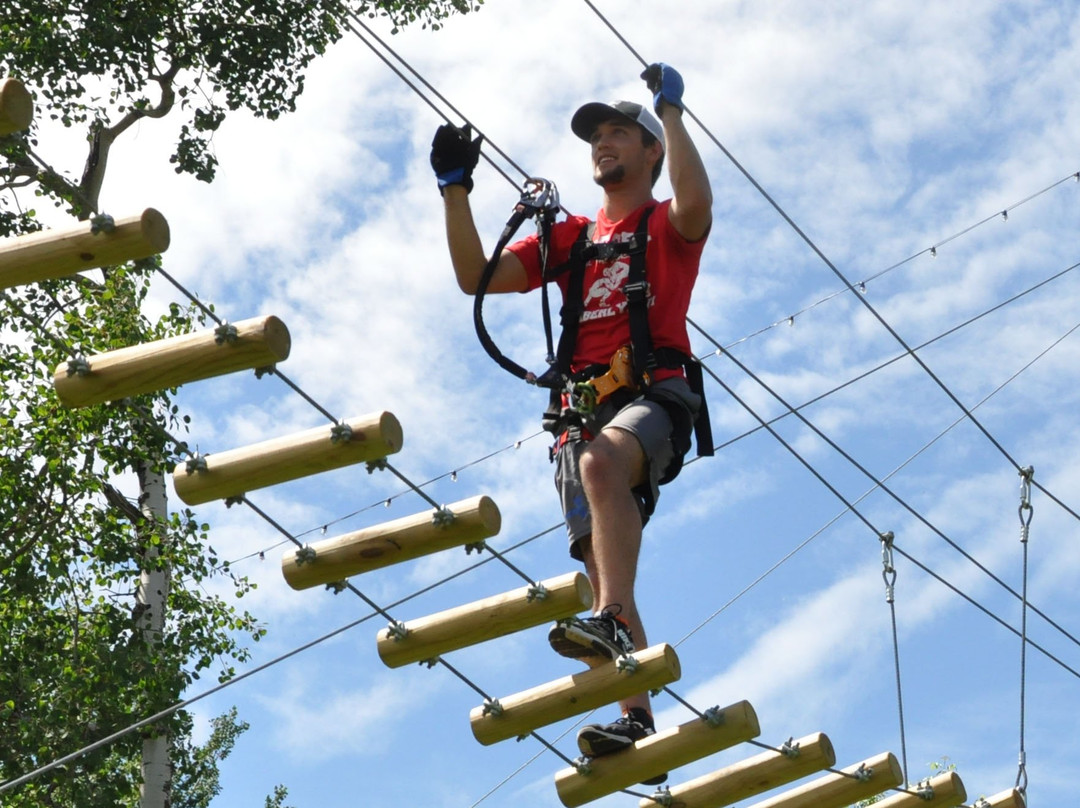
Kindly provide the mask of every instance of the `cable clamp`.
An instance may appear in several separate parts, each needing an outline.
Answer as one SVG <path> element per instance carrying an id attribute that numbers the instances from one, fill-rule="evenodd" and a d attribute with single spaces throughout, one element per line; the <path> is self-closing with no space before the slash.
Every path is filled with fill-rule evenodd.
<path id="1" fill-rule="evenodd" d="M 670 808 L 674 803 L 673 797 L 670 792 L 669 788 L 665 786 L 661 786 L 649 797 L 658 804 L 666 808 Z"/>
<path id="2" fill-rule="evenodd" d="M 885 584 L 886 592 L 886 602 L 890 604 L 894 602 L 896 575 L 896 570 L 894 566 L 893 546 L 894 540 L 894 533 L 890 531 L 878 535 L 882 545 L 882 556 L 883 568 L 882 577 Z"/>
<path id="3" fill-rule="evenodd" d="M 347 583 L 344 579 L 339 581 L 330 582 L 325 585 L 325 589 L 332 591 L 334 595 L 339 594 L 347 588 Z"/>
<path id="4" fill-rule="evenodd" d="M 418 664 L 426 666 L 429 670 L 433 668 L 440 662 L 441 658 L 437 656 L 424 660 L 420 660 Z"/>
<path id="5" fill-rule="evenodd" d="M 712 727 L 718 727 L 723 725 L 726 720 L 724 712 L 718 706 L 714 706 L 704 711 L 702 715 L 703 720 Z"/>
<path id="6" fill-rule="evenodd" d="M 367 461 L 366 466 L 367 473 L 370 475 L 376 471 L 384 471 L 387 467 L 387 462 L 384 457 L 375 460 Z"/>
<path id="7" fill-rule="evenodd" d="M 1029 536 L 1029 529 L 1033 514 L 1031 502 L 1031 484 L 1034 473 L 1032 465 L 1018 470 L 1021 478 L 1019 516 L 1021 527 L 1021 542 L 1026 544 Z"/>
<path id="8" fill-rule="evenodd" d="M 584 776 L 588 776 L 593 772 L 590 763 L 590 758 L 581 755 L 570 763 L 578 774 Z"/>
<path id="9" fill-rule="evenodd" d="M 499 717 L 504 713 L 504 709 L 498 699 L 485 699 L 482 710 L 482 715 L 490 715 L 494 717 Z"/>
<path id="10" fill-rule="evenodd" d="M 485 550 L 487 546 L 485 541 L 482 540 L 474 543 L 465 544 L 464 547 L 467 556 L 475 552 L 479 554 Z"/>
<path id="11" fill-rule="evenodd" d="M 185 470 L 187 474 L 190 474 L 207 470 L 207 464 L 206 457 L 197 452 L 185 461 Z"/>
<path id="12" fill-rule="evenodd" d="M 67 374 L 69 377 L 75 375 L 82 377 L 88 376 L 91 372 L 91 368 L 88 360 L 84 355 L 80 354 L 67 361 Z"/>
<path id="13" fill-rule="evenodd" d="M 793 737 L 789 737 L 789 739 L 780 746 L 780 751 L 786 758 L 793 759 L 798 758 L 801 754 L 800 744 L 794 741 Z"/>
<path id="14" fill-rule="evenodd" d="M 980 797 L 973 803 L 972 808 L 990 808 L 990 804 L 988 800 L 984 797 Z"/>
<path id="15" fill-rule="evenodd" d="M 541 583 L 535 583 L 528 587 L 526 598 L 527 602 L 542 601 L 547 599 L 549 593 L 546 587 Z"/>
<path id="16" fill-rule="evenodd" d="M 630 655 L 621 655 L 616 661 L 616 671 L 622 673 L 633 674 L 639 669 L 640 665 L 637 659 Z"/>
<path id="17" fill-rule="evenodd" d="M 444 529 L 453 524 L 456 519 L 456 515 L 448 508 L 444 505 L 436 509 L 432 516 L 432 523 L 436 526 Z"/>
<path id="18" fill-rule="evenodd" d="M 396 641 L 404 640 L 409 635 L 409 630 L 405 624 L 399 621 L 393 621 L 388 624 L 387 631 L 389 637 Z"/>
<path id="19" fill-rule="evenodd" d="M 297 566 L 301 566 L 306 563 L 313 563 L 317 557 L 317 553 L 315 549 L 309 545 L 305 545 L 296 551 L 295 557 Z"/>
<path id="20" fill-rule="evenodd" d="M 928 802 L 934 799 L 935 795 L 935 791 L 927 779 L 919 782 L 916 787 L 916 794 L 921 799 Z"/>
<path id="21" fill-rule="evenodd" d="M 331 443 L 347 443 L 352 439 L 353 433 L 352 427 L 347 422 L 343 421 L 334 425 L 331 430 Z"/>
<path id="22" fill-rule="evenodd" d="M 864 783 L 869 782 L 873 776 L 873 768 L 867 767 L 865 763 L 862 763 L 856 771 L 851 775 L 858 781 Z"/>
<path id="23" fill-rule="evenodd" d="M 225 343 L 234 344 L 238 341 L 238 332 L 234 324 L 226 322 L 222 323 L 215 328 L 215 344 L 220 345 Z"/>
<path id="24" fill-rule="evenodd" d="M 241 504 L 244 500 L 244 495 L 234 495 L 227 497 L 224 501 L 224 503 L 227 508 L 231 508 L 234 504 L 235 505 Z"/>
<path id="25" fill-rule="evenodd" d="M 261 380 L 266 375 L 275 373 L 276 368 L 275 364 L 259 367 L 254 369 L 254 374 L 257 380 Z"/>
<path id="26" fill-rule="evenodd" d="M 110 233 L 114 231 L 116 227 L 114 218 L 110 215 L 106 214 L 99 214 L 94 216 L 90 219 L 91 227 L 91 234 L 96 235 L 100 233 Z"/>

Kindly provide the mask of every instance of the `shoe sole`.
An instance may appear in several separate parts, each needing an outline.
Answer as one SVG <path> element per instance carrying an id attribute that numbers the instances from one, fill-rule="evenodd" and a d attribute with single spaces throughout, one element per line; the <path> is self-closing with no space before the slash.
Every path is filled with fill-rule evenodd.
<path id="1" fill-rule="evenodd" d="M 608 733 L 597 727 L 584 727 L 579 732 L 577 738 L 578 748 L 584 756 L 594 758 L 612 754 L 632 747 L 634 742 L 625 736 Z"/>
<path id="2" fill-rule="evenodd" d="M 577 659 L 583 659 L 591 664 L 595 661 L 600 664 L 604 662 L 613 660 L 623 655 L 623 651 L 615 646 L 610 645 L 594 635 L 572 623 L 558 625 L 549 632 L 549 642 L 552 648 L 561 656 Z"/>
<path id="3" fill-rule="evenodd" d="M 609 755 L 631 748 L 635 743 L 625 736 L 608 733 L 597 727 L 583 727 L 576 738 L 579 750 L 585 757 L 594 758 Z M 660 785 L 668 780 L 668 773 L 664 772 L 639 782 L 644 785 Z"/>

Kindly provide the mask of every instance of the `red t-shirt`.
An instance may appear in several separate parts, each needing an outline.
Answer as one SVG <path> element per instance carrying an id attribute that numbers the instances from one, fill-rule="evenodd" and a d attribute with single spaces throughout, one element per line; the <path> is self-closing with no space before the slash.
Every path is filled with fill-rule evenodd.
<path id="1" fill-rule="evenodd" d="M 645 258 L 650 332 L 654 348 L 669 347 L 690 355 L 690 344 L 686 326 L 686 317 L 705 239 L 689 243 L 671 224 L 668 214 L 671 200 L 658 203 L 650 201 L 619 221 L 610 221 L 600 209 L 592 239 L 596 243 L 627 241 L 633 236 L 643 211 L 650 205 L 656 206 L 648 221 L 648 243 Z M 572 365 L 574 372 L 591 364 L 607 364 L 618 349 L 630 343 L 629 313 L 623 288 L 628 280 L 630 256 L 620 256 L 611 261 L 594 260 L 587 264 L 583 283 L 584 303 Z M 588 220 L 584 217 L 575 216 L 553 225 L 548 260 L 549 270 L 568 260 L 572 245 Z M 528 292 L 541 285 L 541 264 L 538 237 L 534 234 L 508 247 L 524 264 L 529 280 Z M 570 273 L 564 273 L 556 280 L 565 298 Z M 681 370 L 657 370 L 655 380 L 681 374 Z"/>

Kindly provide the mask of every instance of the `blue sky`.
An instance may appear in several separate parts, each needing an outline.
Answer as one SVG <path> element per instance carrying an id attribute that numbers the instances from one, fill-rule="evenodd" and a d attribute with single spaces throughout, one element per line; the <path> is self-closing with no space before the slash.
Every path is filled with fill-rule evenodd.
<path id="1" fill-rule="evenodd" d="M 876 530 L 894 532 L 898 549 L 896 603 L 909 777 L 919 779 L 944 755 L 959 768 L 971 801 L 1015 784 L 1020 736 L 1020 640 L 907 560 L 912 557 L 1018 628 L 1019 602 L 942 540 L 944 534 L 1015 590 L 1022 584 L 1018 471 L 942 390 L 909 356 L 807 406 L 803 416 L 877 479 L 888 478 L 890 497 L 806 425 L 788 416 L 774 430 L 845 499 L 858 502 L 859 519 L 784 446 L 759 423 L 716 383 L 708 388 L 716 443 L 733 442 L 667 487 L 643 547 L 638 596 L 651 641 L 677 644 L 684 675 L 672 689 L 700 709 L 750 699 L 769 744 L 823 730 L 832 740 L 841 767 L 900 746 L 891 623 Z M 1072 3 L 605 3 L 600 8 L 646 59 L 670 62 L 685 75 L 687 105 L 837 267 L 910 347 L 929 341 L 1080 261 L 1075 180 L 1079 124 L 1071 93 L 1080 67 L 1080 14 Z M 472 334 L 471 301 L 456 291 L 445 250 L 441 206 L 426 156 L 439 117 L 350 34 L 313 68 L 296 114 L 276 123 L 230 118 L 214 143 L 222 167 L 212 187 L 171 174 L 161 126 L 149 121 L 118 146 L 101 201 L 110 213 L 158 206 L 173 227 L 166 269 L 231 320 L 276 313 L 292 330 L 293 353 L 281 369 L 341 418 L 386 409 L 402 420 L 406 444 L 393 465 L 444 503 L 488 493 L 504 514 L 497 550 L 537 536 L 510 558 L 537 580 L 570 571 L 544 438 L 536 436 L 543 398 L 489 361 Z M 552 775 L 565 764 L 533 740 L 480 747 L 467 726 L 478 696 L 444 669 L 386 669 L 374 651 L 378 617 L 196 705 L 200 727 L 235 704 L 252 727 L 224 765 L 219 807 L 257 805 L 281 782 L 295 808 L 337 808 L 367 802 L 445 806 L 558 805 Z M 739 361 L 714 355 L 705 362 L 760 417 L 776 417 L 796 407 L 896 357 L 903 349 L 851 292 L 834 275 L 696 125 L 690 127 L 714 182 L 715 221 L 690 317 Z M 390 43 L 499 147 L 530 172 L 555 180 L 569 211 L 592 214 L 600 197 L 589 179 L 587 148 L 569 132 L 569 116 L 584 100 L 647 99 L 636 59 L 581 1 L 559 0 L 540 5 L 495 0 L 437 32 L 406 31 Z M 1076 317 L 1080 277 L 1071 271 L 918 351 L 924 362 L 1014 460 L 1075 512 L 1078 502 Z M 291 591 L 279 575 L 280 535 L 249 510 L 209 504 L 195 510 L 213 526 L 212 544 L 260 587 L 247 604 L 270 632 L 253 650 L 258 665 L 370 612 L 354 595 Z M 294 534 L 332 535 L 427 509 L 396 479 L 354 468 L 253 493 L 250 498 Z M 194 384 L 180 393 L 200 451 L 215 452 L 324 423 L 323 417 L 274 379 L 246 375 Z M 1074 794 L 1078 676 L 1033 650 L 1027 655 L 1025 733 L 1030 805 L 1062 805 Z M 1032 496 L 1029 599 L 1074 635 L 1080 628 L 1080 534 L 1076 518 L 1037 489 Z M 573 672 L 535 629 L 447 657 L 487 693 L 504 696 Z M 538 299 L 517 295 L 488 302 L 489 328 L 510 357 L 537 366 L 543 355 Z M 352 581 L 378 604 L 390 604 L 478 560 L 455 550 Z M 403 621 L 520 586 L 515 574 L 492 562 L 402 605 L 393 615 Z M 517 200 L 517 190 L 482 164 L 471 200 L 488 248 Z M 1074 671 L 1080 668 L 1078 643 L 1031 616 L 1030 636 Z M 759 752 L 746 744 L 673 772 L 672 785 Z M 686 709 L 663 696 L 654 703 L 661 728 L 690 720 Z M 571 720 L 541 730 L 564 754 L 575 756 Z M 41 154 L 80 152 L 59 132 L 43 139 Z M 177 293 L 163 283 L 149 305 L 163 308 Z M 597 805 L 633 805 L 636 798 L 615 794 Z M 797 547 L 803 548 L 744 593 L 745 589 Z M 710 340 L 694 334 L 695 352 L 711 353 Z"/>

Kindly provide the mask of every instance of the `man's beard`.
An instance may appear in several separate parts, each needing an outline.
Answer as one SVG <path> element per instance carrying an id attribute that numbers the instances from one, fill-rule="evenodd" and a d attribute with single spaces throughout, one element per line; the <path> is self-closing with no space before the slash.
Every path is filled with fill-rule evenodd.
<path id="1" fill-rule="evenodd" d="M 620 164 L 606 173 L 602 173 L 598 175 L 594 175 L 594 182 L 601 187 L 606 188 L 610 185 L 620 184 L 625 178 L 626 174 L 626 167 Z"/>

